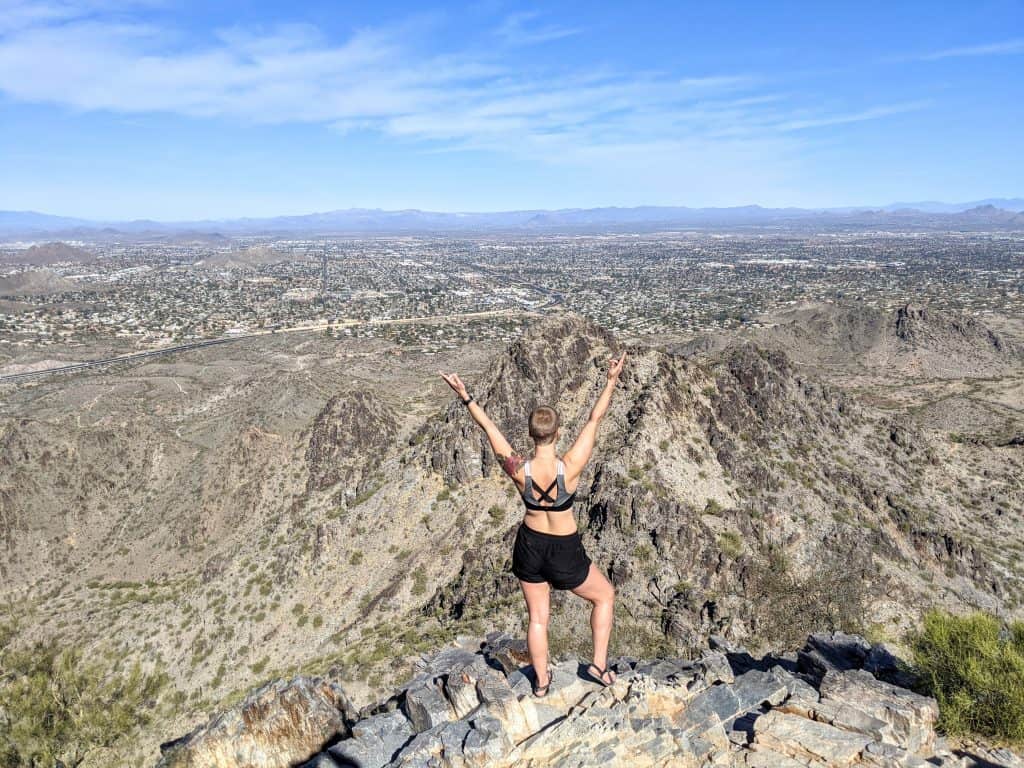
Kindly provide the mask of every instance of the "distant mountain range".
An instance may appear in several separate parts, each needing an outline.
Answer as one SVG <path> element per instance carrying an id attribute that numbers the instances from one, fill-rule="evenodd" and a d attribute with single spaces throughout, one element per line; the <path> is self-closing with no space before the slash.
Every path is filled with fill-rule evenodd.
<path id="1" fill-rule="evenodd" d="M 956 204 L 936 202 L 896 203 L 884 206 L 810 209 L 796 208 L 768 208 L 756 205 L 719 208 L 699 208 L 660 206 L 616 207 L 491 212 L 435 212 L 412 209 L 393 211 L 355 208 L 293 216 L 166 222 L 150 220 L 97 221 L 32 212 L 0 211 L 0 236 L 29 238 L 47 235 L 94 237 L 141 236 L 207 237 L 212 233 L 228 235 L 274 233 L 321 234 L 411 232 L 534 231 L 599 231 L 680 228 L 740 228 L 774 226 L 797 228 L 858 228 L 997 229 L 1024 230 L 1024 198 L 1005 199 L 999 198 Z"/>

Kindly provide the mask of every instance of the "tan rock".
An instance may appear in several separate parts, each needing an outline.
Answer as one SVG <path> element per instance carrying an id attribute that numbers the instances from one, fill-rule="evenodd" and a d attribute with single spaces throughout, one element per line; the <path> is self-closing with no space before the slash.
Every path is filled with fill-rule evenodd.
<path id="1" fill-rule="evenodd" d="M 342 687 L 323 678 L 296 677 L 289 681 L 281 680 L 266 685 L 251 694 L 238 705 L 216 717 L 203 727 L 167 746 L 156 768 L 285 768 L 305 761 L 321 750 L 327 742 L 339 734 L 348 734 L 344 713 L 352 710 Z"/>
<path id="2" fill-rule="evenodd" d="M 852 708 L 887 724 L 882 730 L 883 740 L 915 753 L 928 753 L 934 747 L 935 735 L 934 725 L 938 717 L 938 706 L 935 700 L 878 680 L 868 672 L 861 670 L 851 670 L 843 672 L 831 671 L 824 676 L 820 688 L 823 702 L 831 701 L 848 708 Z"/>
<path id="3" fill-rule="evenodd" d="M 811 758 L 836 766 L 846 766 L 855 764 L 872 738 L 836 728 L 830 725 L 772 709 L 754 722 L 755 742 L 785 755 L 799 759 Z"/>

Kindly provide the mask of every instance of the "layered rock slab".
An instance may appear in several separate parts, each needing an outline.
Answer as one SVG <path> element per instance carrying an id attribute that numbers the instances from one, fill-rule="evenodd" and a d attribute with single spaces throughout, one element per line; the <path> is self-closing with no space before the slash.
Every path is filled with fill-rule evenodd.
<path id="1" fill-rule="evenodd" d="M 267 686 L 211 724 L 170 745 L 160 768 L 203 765 L 212 768 L 501 768 L 575 768 L 739 766 L 746 768 L 811 768 L 840 766 L 969 768 L 974 763 L 949 751 L 935 736 L 936 701 L 874 676 L 865 666 L 884 671 L 870 660 L 886 659 L 884 651 L 858 637 L 839 634 L 813 636 L 797 657 L 755 659 L 741 649 L 706 651 L 700 659 L 620 659 L 612 664 L 619 675 L 613 685 L 604 687 L 584 676 L 585 663 L 572 658 L 552 664 L 551 692 L 544 698 L 532 697 L 533 669 L 515 662 L 522 654 L 522 641 L 493 634 L 475 651 L 452 647 L 424 658 L 420 672 L 391 697 L 361 713 L 356 722 L 348 723 L 347 701 L 335 688 L 302 680 L 289 684 L 307 698 L 284 687 Z M 279 730 L 280 743 L 270 743 L 276 725 L 297 714 L 292 727 Z M 308 711 L 287 705 L 287 701 L 309 700 Z M 335 728 L 318 748 L 312 742 Z M 334 705 L 336 716 L 317 719 Z"/>

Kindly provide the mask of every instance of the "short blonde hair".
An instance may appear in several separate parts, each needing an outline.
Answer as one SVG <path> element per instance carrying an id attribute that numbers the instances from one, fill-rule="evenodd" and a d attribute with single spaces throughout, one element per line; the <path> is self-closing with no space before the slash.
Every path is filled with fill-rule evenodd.
<path id="1" fill-rule="evenodd" d="M 553 440 L 560 425 L 559 413 L 553 407 L 542 405 L 535 408 L 530 414 L 528 431 L 535 444 L 547 444 Z"/>

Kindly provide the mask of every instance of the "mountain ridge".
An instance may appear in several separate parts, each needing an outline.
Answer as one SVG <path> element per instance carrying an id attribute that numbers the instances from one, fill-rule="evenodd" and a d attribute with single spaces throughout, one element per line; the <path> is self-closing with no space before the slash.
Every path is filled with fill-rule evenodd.
<path id="1" fill-rule="evenodd" d="M 327 233 L 409 231 L 543 230 L 563 228 L 574 229 L 689 226 L 702 227 L 749 226 L 788 223 L 793 225 L 830 224 L 864 225 L 877 222 L 880 216 L 893 225 L 962 226 L 981 223 L 1015 228 L 1024 226 L 1024 199 L 994 198 L 959 204 L 932 203 L 855 206 L 825 208 L 773 207 L 750 205 L 720 207 L 660 206 L 609 206 L 589 208 L 532 209 L 486 212 L 447 212 L 412 209 L 347 208 L 305 214 L 174 221 L 139 220 L 89 220 L 34 212 L 0 211 L 0 233 L 10 236 L 14 234 L 74 233 L 139 234 L 210 232 L 233 234 L 272 232 L 318 232 Z"/>

